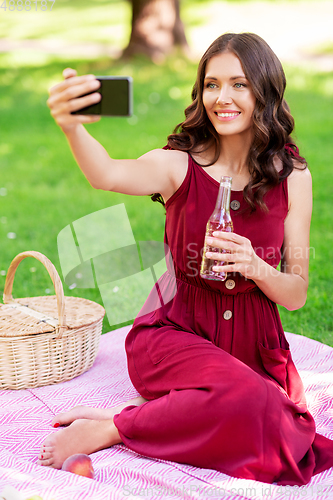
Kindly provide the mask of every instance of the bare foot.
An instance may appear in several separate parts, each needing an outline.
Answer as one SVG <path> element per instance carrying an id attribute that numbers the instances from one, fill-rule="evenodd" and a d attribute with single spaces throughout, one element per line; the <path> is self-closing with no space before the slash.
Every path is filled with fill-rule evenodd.
<path id="1" fill-rule="evenodd" d="M 43 466 L 49 466 L 53 468 L 60 469 L 63 463 L 69 456 L 79 453 L 89 454 L 122 442 L 117 429 L 113 422 L 113 419 L 105 420 L 98 420 L 78 419 L 66 428 L 50 434 L 45 440 L 42 446 L 37 464 Z"/>
<path id="2" fill-rule="evenodd" d="M 66 412 L 61 413 L 55 416 L 52 420 L 51 424 L 53 427 L 57 427 L 71 424 L 73 422 L 78 419 L 104 420 L 113 419 L 114 415 L 118 414 L 124 408 L 128 406 L 134 405 L 138 406 L 147 401 L 147 400 L 140 396 L 112 408 L 102 409 L 104 408 L 96 408 L 85 406 L 77 406 L 73 408 Z"/>

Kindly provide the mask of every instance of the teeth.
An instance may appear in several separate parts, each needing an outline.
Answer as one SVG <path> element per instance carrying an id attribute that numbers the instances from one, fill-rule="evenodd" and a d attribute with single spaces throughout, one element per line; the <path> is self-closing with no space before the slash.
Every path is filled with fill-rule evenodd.
<path id="1" fill-rule="evenodd" d="M 231 117 L 239 115 L 239 113 L 217 113 L 217 116 L 222 117 Z"/>

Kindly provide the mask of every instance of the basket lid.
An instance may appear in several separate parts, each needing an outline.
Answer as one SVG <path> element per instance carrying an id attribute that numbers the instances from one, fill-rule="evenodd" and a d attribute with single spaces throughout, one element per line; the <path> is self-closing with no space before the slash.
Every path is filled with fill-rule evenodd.
<path id="1" fill-rule="evenodd" d="M 27 335 L 54 332 L 59 324 L 58 315 L 57 296 L 52 296 L 32 297 L 15 299 L 10 304 L 0 304 L 0 337 L 13 337 Z M 105 311 L 101 305 L 87 299 L 72 297 L 65 297 L 66 325 L 66 329 L 73 329 L 87 326 L 104 317 Z"/>

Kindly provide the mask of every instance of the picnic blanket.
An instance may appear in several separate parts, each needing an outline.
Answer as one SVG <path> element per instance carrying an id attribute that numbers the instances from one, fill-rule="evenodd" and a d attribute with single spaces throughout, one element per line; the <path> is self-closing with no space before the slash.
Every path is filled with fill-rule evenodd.
<path id="1" fill-rule="evenodd" d="M 115 406 L 138 395 L 130 382 L 127 372 L 124 340 L 130 327 L 124 327 L 101 336 L 100 349 L 93 367 L 89 371 L 70 381 L 54 385 L 34 389 L 14 391 L 0 391 L 0 494 L 5 486 L 11 485 L 24 494 L 24 498 L 38 494 L 45 500 L 98 500 L 143 498 L 152 500 L 163 499 L 218 499 L 237 500 L 244 499 L 257 500 L 261 499 L 292 500 L 307 498 L 333 499 L 333 468 L 313 477 L 308 485 L 301 487 L 271 485 L 250 480 L 235 479 L 214 470 L 201 469 L 188 465 L 144 457 L 119 444 L 91 455 L 96 475 L 94 480 L 51 468 L 38 466 L 36 462 L 41 443 L 50 432 L 58 432 L 49 425 L 53 416 L 78 404 L 102 407 Z M 317 431 L 333 440 L 333 348 L 299 335 L 286 333 L 296 365 L 304 382 L 309 408 L 317 424 Z"/>

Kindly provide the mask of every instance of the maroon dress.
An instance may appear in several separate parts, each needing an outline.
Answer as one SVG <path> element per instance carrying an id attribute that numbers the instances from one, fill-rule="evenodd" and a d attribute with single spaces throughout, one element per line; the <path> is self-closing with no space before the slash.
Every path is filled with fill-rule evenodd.
<path id="1" fill-rule="evenodd" d="M 254 282 L 237 273 L 229 275 L 225 282 L 200 279 L 199 273 L 206 223 L 214 208 L 219 184 L 189 156 L 188 171 L 181 186 L 166 203 L 166 218 L 165 241 L 171 251 L 173 261 L 168 263 L 168 270 L 158 281 L 158 293 L 153 289 L 126 340 L 129 374 L 137 391 L 149 401 L 138 407 L 130 406 L 121 411 L 114 420 L 124 444 L 142 455 L 180 462 L 203 468 L 214 469 L 235 477 L 253 479 L 269 483 L 306 485 L 314 474 L 333 466 L 333 441 L 316 434 L 314 420 L 307 410 L 302 382 L 294 365 L 275 304 L 264 295 Z M 250 239 L 258 255 L 273 267 L 279 264 L 284 234 L 284 221 L 288 211 L 287 179 L 266 194 L 265 201 L 270 212 L 266 213 L 258 209 L 252 214 L 247 210 L 242 191 L 231 191 L 231 213 L 235 232 Z"/>

